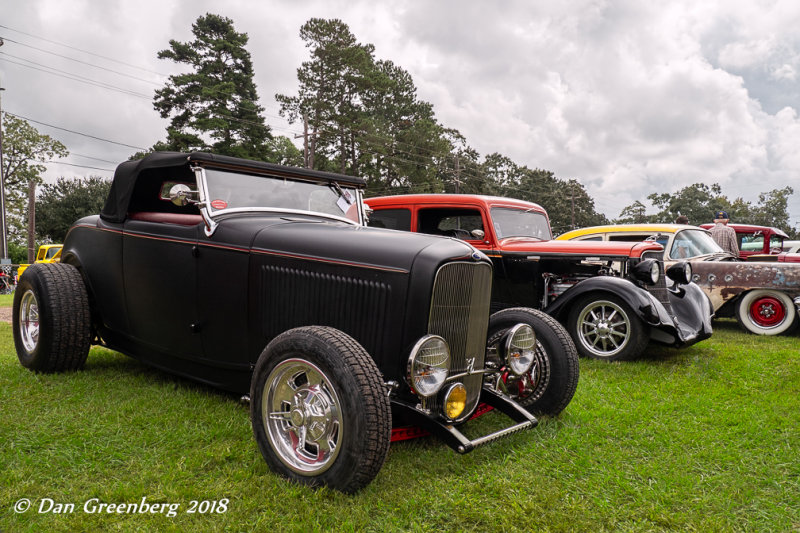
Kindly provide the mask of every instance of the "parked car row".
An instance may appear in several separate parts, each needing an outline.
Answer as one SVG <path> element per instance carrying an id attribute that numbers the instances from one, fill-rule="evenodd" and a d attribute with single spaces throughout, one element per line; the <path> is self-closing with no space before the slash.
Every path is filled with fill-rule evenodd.
<path id="1" fill-rule="evenodd" d="M 667 265 L 685 262 L 691 266 L 693 281 L 710 297 L 716 317 L 735 317 L 744 329 L 755 334 L 774 335 L 788 332 L 797 325 L 797 311 L 800 306 L 800 264 L 744 261 L 722 250 L 711 237 L 709 231 L 700 227 L 669 224 L 642 224 L 638 225 L 613 225 L 585 228 L 564 233 L 557 239 L 584 242 L 610 241 L 615 242 L 639 242 L 643 240 L 659 243 L 664 247 L 663 258 Z"/>
<path id="2" fill-rule="evenodd" d="M 711 316 L 723 312 L 743 269 L 713 275 L 704 251 L 707 234 L 678 231 L 618 240 L 602 230 L 575 241 L 554 240 L 546 211 L 536 204 L 503 198 L 462 195 L 407 195 L 364 200 L 364 179 L 211 154 L 159 152 L 118 166 L 102 213 L 77 220 L 64 241 L 60 262 L 32 264 L 21 277 L 13 300 L 13 335 L 20 364 L 36 372 L 72 371 L 84 367 L 91 344 L 101 344 L 169 372 L 248 397 L 254 438 L 266 463 L 275 472 L 297 482 L 354 492 L 368 484 L 380 471 L 391 442 L 432 433 L 460 454 L 538 424 L 539 416 L 557 416 L 571 402 L 579 381 L 578 354 L 612 362 L 641 356 L 650 341 L 682 348 L 712 335 Z M 764 330 L 775 332 L 795 318 L 794 308 L 774 289 L 737 304 Z M 470 419 L 493 409 L 508 417 L 505 427 L 473 439 L 461 432 Z M 684 256 L 678 251 L 683 242 L 696 247 Z"/>
<path id="3" fill-rule="evenodd" d="M 529 202 L 488 196 L 438 195 L 403 195 L 366 199 L 371 211 L 369 225 L 427 234 L 448 236 L 463 240 L 486 254 L 492 260 L 494 277 L 492 300 L 493 310 L 522 305 L 542 310 L 565 326 L 582 355 L 612 361 L 639 358 L 650 340 L 672 346 L 686 346 L 711 336 L 712 309 L 708 299 L 696 285 L 691 283 L 691 275 L 685 264 L 676 264 L 665 270 L 661 244 L 637 242 L 563 242 L 553 240 L 547 212 L 540 206 Z"/>

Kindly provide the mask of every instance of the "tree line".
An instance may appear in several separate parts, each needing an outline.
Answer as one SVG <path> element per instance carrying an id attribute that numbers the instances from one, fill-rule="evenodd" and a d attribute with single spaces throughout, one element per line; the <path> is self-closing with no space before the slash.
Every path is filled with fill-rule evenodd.
<path id="1" fill-rule="evenodd" d="M 288 137 L 273 134 L 259 105 L 247 35 L 236 31 L 232 19 L 208 13 L 192 23 L 192 41 L 171 40 L 158 57 L 187 67 L 185 73 L 170 76 L 164 87 L 155 91 L 153 106 L 162 118 L 169 119 L 165 138 L 155 142 L 149 151 L 204 151 L 365 177 L 369 196 L 408 193 L 462 193 L 506 196 L 536 202 L 548 210 L 555 235 L 574 228 L 608 222 L 578 179 L 562 179 L 545 169 L 532 169 L 496 152 L 482 157 L 456 129 L 445 126 L 435 116 L 433 105 L 419 98 L 411 75 L 393 62 L 376 58 L 374 45 L 360 43 L 342 20 L 311 18 L 298 32 L 310 55 L 297 69 L 297 91 L 293 94 L 275 94 L 282 117 L 304 129 L 302 150 Z M 62 143 L 39 133 L 23 120 L 6 114 L 4 119 L 7 153 L 5 170 L 12 248 L 17 249 L 26 241 L 29 261 L 35 251 L 32 239 L 62 241 L 70 224 L 81 216 L 100 211 L 110 183 L 97 177 L 42 184 L 43 162 L 69 153 Z M 648 198 L 660 211 L 648 216 L 644 203 L 637 201 L 621 211 L 617 222 L 671 222 L 679 214 L 688 215 L 692 224 L 706 222 L 715 210 L 726 209 L 735 221 L 777 226 L 794 235 L 795 230 L 788 223 L 787 197 L 794 192 L 789 187 L 761 194 L 757 204 L 724 197 L 718 184 L 709 186 L 699 183 L 672 193 L 651 194 Z M 148 152 L 138 152 L 130 158 L 141 158 Z"/>

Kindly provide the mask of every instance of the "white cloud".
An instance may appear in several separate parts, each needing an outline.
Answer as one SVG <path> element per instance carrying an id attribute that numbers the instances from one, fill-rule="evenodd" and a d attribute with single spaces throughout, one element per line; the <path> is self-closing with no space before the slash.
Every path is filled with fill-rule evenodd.
<path id="1" fill-rule="evenodd" d="M 633 0 L 544 3 L 519 0 L 498 4 L 461 0 L 430 2 L 407 0 L 385 4 L 356 0 L 294 2 L 232 0 L 222 5 L 208 1 L 70 2 L 0 0 L 1 24 L 169 75 L 176 67 L 155 57 L 171 38 L 189 41 L 191 22 L 208 11 L 232 17 L 238 30 L 248 32 L 258 87 L 268 120 L 279 134 L 292 135 L 300 130 L 280 120 L 274 94 L 295 91 L 297 66 L 308 57 L 298 29 L 309 17 L 341 18 L 361 42 L 374 43 L 378 58 L 390 60 L 412 73 L 420 97 L 432 103 L 441 122 L 462 132 L 480 154 L 499 152 L 522 164 L 554 171 L 561 178 L 579 178 L 596 198 L 598 208 L 613 218 L 625 206 L 653 192 L 673 191 L 697 181 L 719 182 L 727 195 L 754 199 L 758 193 L 794 183 L 800 170 L 797 72 L 800 67 L 800 39 L 795 35 L 800 6 L 796 1 L 708 3 L 684 0 L 658 5 Z M 8 89 L 3 96 L 4 109 L 73 129 L 135 145 L 147 146 L 164 137 L 164 123 L 145 99 L 80 84 L 0 61 L 0 78 Z M 155 86 L 8 44 L 0 52 L 16 53 L 70 71 L 152 95 Z M 126 149 L 63 134 L 73 152 L 113 159 L 125 158 Z M 72 56 L 75 52 L 0 29 L 0 33 Z M 795 225 L 800 223 L 800 189 L 790 202 Z M 142 77 L 163 80 L 151 73 L 104 62 Z M 88 62 L 102 62 L 97 57 L 81 56 Z"/>

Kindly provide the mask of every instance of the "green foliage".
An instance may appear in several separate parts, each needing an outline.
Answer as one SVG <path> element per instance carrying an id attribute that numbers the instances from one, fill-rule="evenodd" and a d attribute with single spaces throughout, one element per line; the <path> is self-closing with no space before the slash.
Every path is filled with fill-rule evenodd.
<path id="1" fill-rule="evenodd" d="M 67 156 L 69 152 L 63 144 L 47 135 L 41 134 L 26 121 L 8 113 L 3 113 L 3 132 L 4 168 L 7 220 L 9 235 L 9 242 L 21 243 L 26 241 L 28 230 L 28 198 L 30 184 L 38 185 L 43 182 L 41 175 L 47 170 L 43 162 Z"/>
<path id="2" fill-rule="evenodd" d="M 8 246 L 9 257 L 12 263 L 17 265 L 28 262 L 28 247 L 13 241 L 9 241 Z"/>
<path id="3" fill-rule="evenodd" d="M 290 139 L 285 136 L 274 136 L 269 142 L 271 156 L 269 161 L 278 164 L 300 167 L 304 166 L 303 152 L 294 145 Z"/>
<path id="4" fill-rule="evenodd" d="M 708 185 L 701 183 L 695 183 L 680 190 L 674 194 L 664 193 L 652 193 L 647 198 L 661 211 L 653 217 L 652 222 L 671 223 L 680 215 L 688 216 L 690 224 L 699 224 L 712 221 L 714 211 L 723 210 L 731 212 L 731 205 L 727 197 L 723 196 L 719 184 Z"/>
<path id="5" fill-rule="evenodd" d="M 732 222 L 778 227 L 794 238 L 798 235 L 798 229 L 789 225 L 788 199 L 793 193 L 793 187 L 786 187 L 759 194 L 756 205 L 741 198 L 737 198 L 732 201 L 722 193 L 720 185 L 715 183 L 710 186 L 703 183 L 696 183 L 681 189 L 674 193 L 653 193 L 647 197 L 659 211 L 652 215 L 646 215 L 644 203 L 637 201 L 624 208 L 615 223 L 637 223 L 650 222 L 671 223 L 680 215 L 688 216 L 690 225 L 712 222 L 715 211 L 723 210 L 727 212 Z"/>
<path id="6" fill-rule="evenodd" d="M 82 217 L 100 212 L 109 193 L 111 182 L 97 176 L 80 179 L 73 179 L 59 178 L 56 183 L 44 184 L 36 203 L 36 225 L 38 238 L 57 242 L 63 242 L 68 230 L 75 221 Z"/>
<path id="7" fill-rule="evenodd" d="M 632 204 L 624 208 L 620 214 L 619 218 L 615 220 L 616 223 L 621 224 L 638 224 L 654 222 L 654 217 L 646 215 L 646 208 L 644 204 L 637 200 Z"/>
<path id="8" fill-rule="evenodd" d="M 191 27 L 195 40 L 185 43 L 170 39 L 170 48 L 159 52 L 158 57 L 190 66 L 192 70 L 188 73 L 171 76 L 165 87 L 156 91 L 154 106 L 163 118 L 170 118 L 166 141 L 157 143 L 152 149 L 184 151 L 204 150 L 226 155 L 261 160 L 272 160 L 269 145 L 271 133 L 262 116 L 263 108 L 257 104 L 257 95 L 251 58 L 245 47 L 248 41 L 248 34 L 236 32 L 230 19 L 215 14 L 208 14 L 199 17 Z"/>
<path id="9" fill-rule="evenodd" d="M 308 120 L 309 167 L 363 176 L 370 182 L 371 193 L 385 194 L 413 189 L 419 191 L 440 191 L 442 186 L 438 163 L 449 155 L 451 148 L 444 129 L 436 120 L 431 105 L 417 99 L 412 78 L 406 71 L 389 61 L 379 61 L 374 58 L 374 45 L 358 43 L 348 26 L 338 19 L 328 20 L 313 18 L 301 27 L 300 34 L 310 52 L 310 60 L 303 62 L 297 72 L 299 87 L 296 95 L 275 95 L 281 106 L 281 114 L 292 123 Z"/>

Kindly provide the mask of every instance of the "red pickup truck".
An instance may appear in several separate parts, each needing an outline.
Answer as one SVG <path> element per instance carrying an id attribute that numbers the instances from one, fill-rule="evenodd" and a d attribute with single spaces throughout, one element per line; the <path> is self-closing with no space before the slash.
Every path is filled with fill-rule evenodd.
<path id="1" fill-rule="evenodd" d="M 782 242 L 790 237 L 779 228 L 755 225 L 730 223 L 727 225 L 735 230 L 736 234 L 739 251 L 739 255 L 742 259 L 746 259 L 750 256 L 764 254 L 776 255 L 782 251 Z M 700 224 L 700 228 L 710 229 L 714 227 L 713 223 Z"/>

